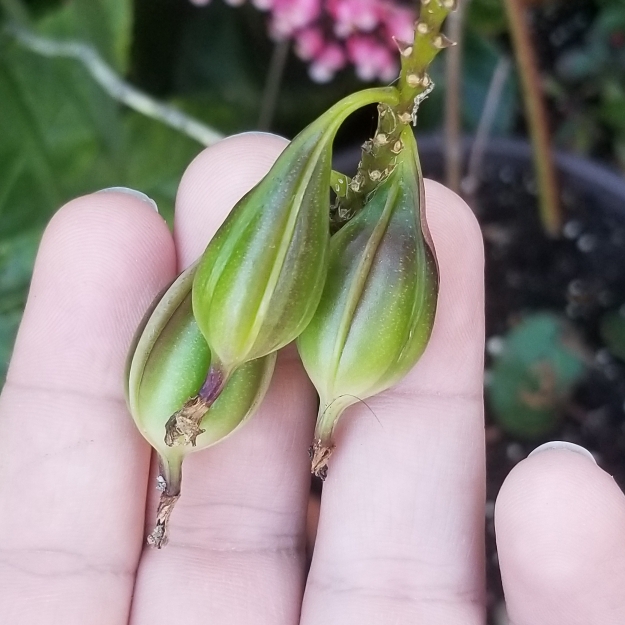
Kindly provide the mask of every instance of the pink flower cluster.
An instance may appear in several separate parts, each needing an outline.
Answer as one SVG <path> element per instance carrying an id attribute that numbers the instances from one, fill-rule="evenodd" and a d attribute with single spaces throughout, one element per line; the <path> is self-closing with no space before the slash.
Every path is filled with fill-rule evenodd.
<path id="1" fill-rule="evenodd" d="M 415 13 L 412 8 L 398 4 L 395 0 L 251 0 L 253 5 L 260 10 L 270 12 L 269 31 L 274 40 L 293 39 L 295 52 L 299 58 L 310 63 L 309 72 L 312 79 L 320 83 L 330 81 L 338 71 L 350 64 L 354 66 L 358 77 L 364 81 L 380 80 L 387 83 L 397 77 L 399 69 L 397 48 L 393 38 L 405 41 L 413 40 Z M 241 4 L 246 0 L 224 0 L 235 7 Z M 206 4 L 211 0 L 191 0 L 196 4 Z"/>

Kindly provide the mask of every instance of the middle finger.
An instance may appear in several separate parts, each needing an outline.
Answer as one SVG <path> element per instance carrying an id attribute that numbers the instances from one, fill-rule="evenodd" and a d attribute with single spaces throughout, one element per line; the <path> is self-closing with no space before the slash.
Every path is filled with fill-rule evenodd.
<path id="1" fill-rule="evenodd" d="M 399 385 L 366 401 L 378 419 L 374 418 L 365 404 L 355 404 L 346 412 L 337 429 L 337 448 L 332 456 L 323 494 L 319 529 L 303 609 L 302 624 L 381 625 L 423 623 L 430 625 L 478 625 L 483 619 L 483 540 L 485 471 L 482 390 L 483 364 L 483 255 L 480 229 L 468 206 L 448 189 L 429 181 L 426 185 L 427 212 L 440 266 L 440 293 L 432 338 L 422 359 Z"/>

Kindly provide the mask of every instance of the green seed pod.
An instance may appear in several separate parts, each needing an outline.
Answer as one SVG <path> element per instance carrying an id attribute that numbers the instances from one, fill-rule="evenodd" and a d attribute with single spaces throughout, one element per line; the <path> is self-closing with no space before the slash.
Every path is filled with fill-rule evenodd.
<path id="1" fill-rule="evenodd" d="M 182 274 L 165 293 L 145 319 L 130 354 L 127 375 L 127 402 L 138 429 L 158 454 L 160 467 L 158 486 L 162 493 L 158 511 L 156 528 L 148 538 L 148 543 L 159 548 L 167 541 L 167 524 L 174 505 L 180 495 L 182 462 L 188 453 L 206 448 L 224 439 L 241 426 L 255 411 L 265 394 L 274 370 L 275 354 L 248 362 L 231 377 L 219 397 L 203 415 L 192 444 L 169 446 L 166 441 L 166 425 L 171 416 L 191 397 L 195 396 L 203 383 L 210 365 L 211 355 L 207 344 L 192 314 L 191 288 L 196 265 Z"/>
<path id="2" fill-rule="evenodd" d="M 434 251 L 425 222 L 424 189 L 415 140 L 410 128 L 406 126 L 401 135 L 402 147 L 393 170 L 388 177 L 369 197 L 361 211 L 331 238 L 329 272 L 320 303 L 311 322 L 298 339 L 298 348 L 306 370 L 321 398 L 314 443 L 311 452 L 313 472 L 323 478 L 327 470 L 327 461 L 333 449 L 333 431 L 340 416 L 348 406 L 391 387 L 406 375 L 424 351 L 432 331 L 438 292 L 438 274 Z"/>
<path id="3" fill-rule="evenodd" d="M 189 441 L 194 435 L 194 425 L 219 394 L 229 376 L 244 363 L 275 351 L 295 339 L 308 324 L 318 304 L 326 277 L 329 240 L 330 187 L 332 143 L 338 128 L 349 114 L 367 104 L 380 101 L 396 103 L 398 95 L 394 88 L 365 90 L 342 100 L 300 133 L 286 148 L 264 179 L 239 201 L 209 244 L 200 261 L 193 285 L 193 311 L 198 324 L 209 345 L 213 359 L 207 379 L 196 399 L 177 414 L 167 427 L 171 440 Z"/>

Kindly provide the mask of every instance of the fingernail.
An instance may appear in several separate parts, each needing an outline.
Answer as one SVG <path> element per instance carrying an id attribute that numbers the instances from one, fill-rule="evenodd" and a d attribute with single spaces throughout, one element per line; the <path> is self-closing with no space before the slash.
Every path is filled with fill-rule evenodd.
<path id="1" fill-rule="evenodd" d="M 155 201 L 148 196 L 144 193 L 137 190 L 125 187 L 120 186 L 116 187 L 112 187 L 103 189 L 96 193 L 121 193 L 129 195 L 139 199 L 149 204 L 158 214 L 158 207 Z"/>
<path id="2" fill-rule="evenodd" d="M 528 458 L 534 455 L 550 450 L 567 450 L 581 455 L 591 460 L 596 464 L 596 461 L 591 452 L 579 445 L 564 441 L 553 441 L 542 444 L 535 449 L 528 455 Z"/>

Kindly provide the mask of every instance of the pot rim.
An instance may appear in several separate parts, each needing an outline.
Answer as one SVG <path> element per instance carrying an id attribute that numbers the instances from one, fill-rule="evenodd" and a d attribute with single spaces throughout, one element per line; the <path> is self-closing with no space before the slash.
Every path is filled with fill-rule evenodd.
<path id="1" fill-rule="evenodd" d="M 560 185 L 592 197 L 592 202 L 598 202 L 610 209 L 625 213 L 625 176 L 613 167 L 585 157 L 559 150 L 553 150 Z M 485 160 L 498 159 L 508 159 L 522 164 L 532 160 L 532 146 L 526 139 L 511 137 L 490 137 L 486 143 L 484 156 Z M 442 153 L 445 138 L 439 133 L 417 133 L 417 141 L 422 160 L 428 157 L 428 153 Z M 350 164 L 356 164 L 360 157 L 360 146 L 337 151 L 336 159 L 339 169 L 348 169 Z M 475 140 L 473 136 L 464 136 L 461 141 L 464 155 L 468 154 Z"/>
<path id="2" fill-rule="evenodd" d="M 560 150 L 554 150 L 555 162 L 560 174 L 566 178 L 571 177 L 577 181 L 585 183 L 593 187 L 600 187 L 606 192 L 618 197 L 625 202 L 625 177 L 616 169 L 593 159 Z M 485 152 L 486 158 L 501 157 L 508 157 L 516 160 L 525 161 L 533 159 L 531 143 L 521 138 L 493 137 L 487 141 Z M 419 148 L 426 152 L 430 150 L 443 150 L 444 141 L 441 134 L 425 134 L 418 138 Z M 474 140 L 474 136 L 464 136 L 462 140 L 463 151 L 467 153 L 472 147 Z"/>

